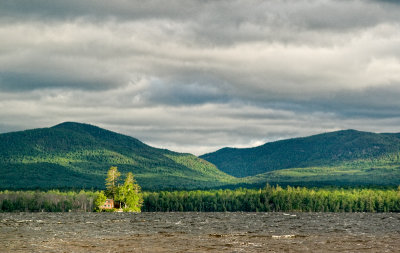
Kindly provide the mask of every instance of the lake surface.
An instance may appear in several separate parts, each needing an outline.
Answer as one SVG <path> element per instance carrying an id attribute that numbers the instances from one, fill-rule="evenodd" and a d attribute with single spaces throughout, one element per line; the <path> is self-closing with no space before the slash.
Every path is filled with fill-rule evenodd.
<path id="1" fill-rule="evenodd" d="M 7 252 L 400 252 L 400 214 L 396 213 L 259 213 L 99 213 L 0 213 L 0 252 Z"/>

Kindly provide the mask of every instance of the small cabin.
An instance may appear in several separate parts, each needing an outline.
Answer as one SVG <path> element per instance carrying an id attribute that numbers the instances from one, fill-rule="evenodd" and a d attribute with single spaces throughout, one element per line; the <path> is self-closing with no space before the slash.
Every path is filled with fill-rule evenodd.
<path id="1" fill-rule="evenodd" d="M 106 199 L 106 200 L 102 206 L 100 206 L 100 209 L 113 209 L 114 207 L 114 200 L 112 199 Z"/>

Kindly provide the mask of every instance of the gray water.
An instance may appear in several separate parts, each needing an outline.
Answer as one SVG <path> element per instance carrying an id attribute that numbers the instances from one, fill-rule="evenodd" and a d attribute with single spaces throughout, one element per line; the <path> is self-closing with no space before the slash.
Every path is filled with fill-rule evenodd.
<path id="1" fill-rule="evenodd" d="M 393 213 L 234 213 L 50 213 L 0 213 L 0 252 L 400 252 L 400 214 Z"/>

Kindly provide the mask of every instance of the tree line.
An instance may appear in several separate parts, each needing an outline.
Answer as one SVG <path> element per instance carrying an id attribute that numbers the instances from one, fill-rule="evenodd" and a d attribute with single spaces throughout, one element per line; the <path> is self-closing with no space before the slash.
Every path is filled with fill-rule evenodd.
<path id="1" fill-rule="evenodd" d="M 198 191 L 177 191 L 143 192 L 143 205 L 141 209 L 144 212 L 233 212 L 239 211 L 256 212 L 299 211 L 304 212 L 400 212 L 400 187 L 396 189 L 362 189 L 326 188 L 284 187 L 268 185 L 261 189 L 247 189 Z M 96 201 L 102 193 L 91 191 L 70 192 L 50 191 L 46 192 L 24 191 L 15 192 L 5 191 L 0 193 L 0 211 L 4 212 L 19 211 L 54 211 L 58 212 L 75 211 L 93 211 L 96 207 Z"/>
<path id="2" fill-rule="evenodd" d="M 305 212 L 400 212 L 400 188 L 383 190 L 375 189 L 345 189 L 341 188 L 333 189 L 311 189 L 303 187 L 289 187 L 283 188 L 279 186 L 272 186 L 268 185 L 262 189 L 250 189 L 222 190 L 200 191 L 145 192 L 143 210 L 148 212 L 159 211 L 165 212 L 172 211 L 181 211 L 185 212 L 189 211 L 200 212 L 223 212 L 227 211 L 232 212 L 238 211 L 253 212 L 304 211 Z"/>
<path id="3" fill-rule="evenodd" d="M 98 198 L 99 192 L 93 191 L 86 191 L 82 190 L 78 192 L 72 191 L 63 192 L 58 190 L 42 191 L 6 191 L 8 190 L 0 192 L 0 212 L 62 212 L 77 211 L 90 212 L 95 209 L 94 201 Z"/>

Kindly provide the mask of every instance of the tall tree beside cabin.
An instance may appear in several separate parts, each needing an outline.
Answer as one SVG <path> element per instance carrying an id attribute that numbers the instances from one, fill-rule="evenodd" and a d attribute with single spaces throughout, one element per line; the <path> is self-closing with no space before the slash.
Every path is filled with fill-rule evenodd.
<path id="1" fill-rule="evenodd" d="M 117 167 L 113 166 L 112 165 L 108 171 L 106 180 L 106 195 L 111 198 L 114 199 L 117 190 L 119 177 L 121 176 L 120 172 L 118 171 Z"/>
<path id="2" fill-rule="evenodd" d="M 143 202 L 143 197 L 141 192 L 141 188 L 136 181 L 134 177 L 133 173 L 129 172 L 126 177 L 124 182 L 121 186 L 119 179 L 121 175 L 116 166 L 111 166 L 107 174 L 106 183 L 106 189 L 105 194 L 102 190 L 99 195 L 96 201 L 97 210 L 102 211 L 109 210 L 118 211 L 122 210 L 125 212 L 140 212 Z M 113 201 L 113 208 L 108 208 L 109 206 L 105 203 L 108 201 Z"/>

